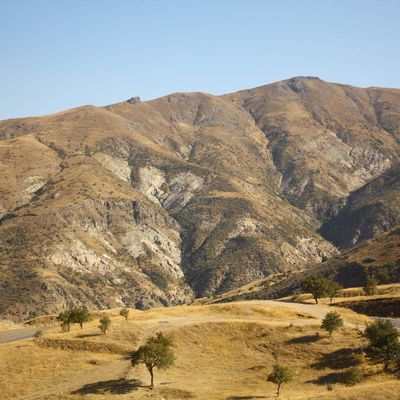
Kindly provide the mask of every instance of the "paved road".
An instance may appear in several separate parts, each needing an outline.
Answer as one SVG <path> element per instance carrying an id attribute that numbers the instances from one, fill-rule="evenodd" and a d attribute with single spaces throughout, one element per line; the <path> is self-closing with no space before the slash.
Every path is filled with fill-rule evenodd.
<path id="1" fill-rule="evenodd" d="M 32 327 L 26 327 L 28 328 L 24 328 L 9 330 L 0 331 L 0 344 L 5 343 L 13 342 L 16 341 L 33 337 L 33 336 L 38 330 L 38 328 Z"/>

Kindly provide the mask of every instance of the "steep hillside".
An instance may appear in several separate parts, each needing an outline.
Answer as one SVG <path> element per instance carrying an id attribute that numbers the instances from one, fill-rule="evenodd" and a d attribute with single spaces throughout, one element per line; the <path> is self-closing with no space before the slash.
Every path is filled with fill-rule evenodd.
<path id="1" fill-rule="evenodd" d="M 228 95 L 226 98 L 249 112 L 269 140 L 269 147 L 273 155 L 275 164 L 282 175 L 280 189 L 291 202 L 322 221 L 337 213 L 347 196 L 370 180 L 383 172 L 400 158 L 400 90 L 373 88 L 363 89 L 350 86 L 329 83 L 313 77 L 297 77 L 288 80 Z"/>
<path id="2" fill-rule="evenodd" d="M 126 304 L 141 307 L 184 302 L 195 294 L 221 292 L 276 271 L 295 268 L 315 262 L 334 253 L 336 249 L 314 232 L 309 218 L 279 195 L 279 174 L 274 167 L 267 140 L 247 113 L 221 99 L 202 94 L 177 94 L 147 103 L 121 103 L 104 108 L 84 107 L 45 117 L 1 123 L 0 130 L 6 138 L 1 142 L 8 150 L 8 170 L 2 170 L 1 182 L 12 182 L 16 189 L 2 202 L 3 214 L 0 226 L 1 276 L 1 314 L 14 319 L 31 317 L 41 313 L 55 312 L 70 304 L 84 304 L 95 309 Z M 27 179 L 21 171 L 23 163 L 15 162 L 21 155 L 22 142 L 33 141 L 24 152 L 38 158 L 30 171 L 38 183 L 34 190 L 26 189 Z M 46 150 L 37 153 L 35 147 Z"/>
<path id="3" fill-rule="evenodd" d="M 325 238 L 333 243 L 338 247 L 342 249 L 348 249 L 364 241 L 372 238 L 400 224 L 400 166 L 396 165 L 351 194 L 348 198 L 346 206 L 334 217 L 321 226 L 319 231 Z"/>
<path id="4" fill-rule="evenodd" d="M 199 93 L 174 94 L 144 103 L 137 98 L 105 107 L 86 106 L 47 116 L 4 121 L 0 122 L 0 286 L 0 315 L 20 320 L 46 312 L 57 312 L 66 305 L 81 304 L 94 308 L 128 305 L 143 308 L 155 305 L 183 303 L 194 296 L 218 294 L 275 273 L 299 270 L 327 259 L 337 253 L 336 248 L 316 232 L 322 221 L 332 221 L 346 203 L 348 195 L 382 174 L 398 162 L 400 90 L 362 89 L 328 83 L 318 79 L 302 77 L 220 97 Z"/>

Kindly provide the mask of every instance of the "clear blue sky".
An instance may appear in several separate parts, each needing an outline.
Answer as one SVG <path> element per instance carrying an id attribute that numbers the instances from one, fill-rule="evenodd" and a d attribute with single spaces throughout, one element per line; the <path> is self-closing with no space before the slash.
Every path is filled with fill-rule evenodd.
<path id="1" fill-rule="evenodd" d="M 363 86 L 400 87 L 400 0 L 140 0 L 0 0 L 0 119 L 45 114 L 85 104 L 105 105 L 138 95 L 144 100 L 179 91 L 202 91 L 219 94 L 256 86 L 299 75 L 314 75 L 326 80 Z"/>

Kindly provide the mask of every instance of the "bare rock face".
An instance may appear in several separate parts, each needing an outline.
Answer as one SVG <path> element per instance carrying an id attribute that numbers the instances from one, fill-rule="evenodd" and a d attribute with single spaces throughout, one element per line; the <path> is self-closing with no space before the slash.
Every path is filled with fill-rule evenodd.
<path id="1" fill-rule="evenodd" d="M 86 106 L 45 117 L 0 121 L 0 315 L 16 320 L 62 310 L 65 306 L 84 305 L 93 308 L 132 306 L 141 308 L 182 303 L 194 297 L 220 293 L 272 274 L 302 269 L 338 253 L 335 245 L 345 248 L 373 236 L 398 222 L 398 211 L 395 206 L 396 186 L 390 174 L 399 159 L 400 127 L 400 90 L 364 89 L 328 83 L 314 77 L 299 77 L 285 81 L 220 97 L 199 93 L 178 93 L 148 102 L 136 98 L 102 108 Z M 350 221 L 348 233 L 341 235 L 343 221 Z M 361 205 L 360 198 L 369 198 L 370 202 Z M 357 215 L 363 215 L 361 225 Z"/>

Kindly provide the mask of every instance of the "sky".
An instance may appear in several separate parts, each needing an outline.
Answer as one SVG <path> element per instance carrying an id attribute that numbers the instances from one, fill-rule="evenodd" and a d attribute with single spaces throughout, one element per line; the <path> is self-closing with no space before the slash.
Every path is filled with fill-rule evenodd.
<path id="1" fill-rule="evenodd" d="M 221 94 L 262 85 L 300 75 L 317 76 L 325 80 L 362 86 L 400 87 L 400 0 L 156 0 L 0 0 L 0 119 L 41 115 L 87 104 L 104 105 L 122 101 L 134 96 L 147 100 L 174 92 L 197 91 Z"/>

